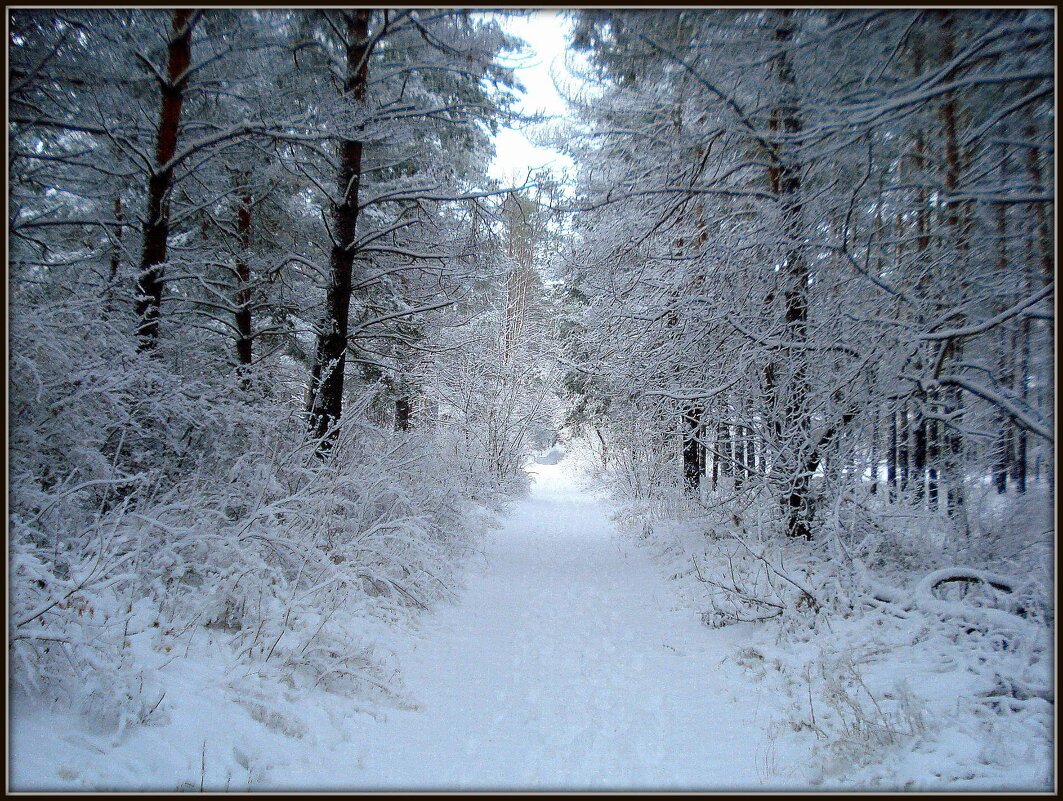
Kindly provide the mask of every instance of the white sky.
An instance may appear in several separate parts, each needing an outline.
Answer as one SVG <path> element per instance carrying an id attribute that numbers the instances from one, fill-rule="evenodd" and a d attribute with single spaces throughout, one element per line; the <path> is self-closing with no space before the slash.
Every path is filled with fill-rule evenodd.
<path id="1" fill-rule="evenodd" d="M 564 116 L 568 107 L 555 88 L 552 72 L 564 83 L 567 76 L 564 63 L 564 56 L 568 42 L 570 24 L 558 10 L 538 10 L 526 15 L 501 17 L 503 28 L 527 41 L 527 47 L 523 54 L 511 56 L 519 65 L 516 70 L 517 77 L 525 88 L 525 93 L 518 102 L 518 109 L 526 113 L 544 112 L 551 115 Z M 574 164 L 567 156 L 555 150 L 534 144 L 536 126 L 527 126 L 520 129 L 501 127 L 495 139 L 496 155 L 489 169 L 490 176 L 505 182 L 523 183 L 529 169 L 550 166 L 558 170 L 570 169 Z"/>

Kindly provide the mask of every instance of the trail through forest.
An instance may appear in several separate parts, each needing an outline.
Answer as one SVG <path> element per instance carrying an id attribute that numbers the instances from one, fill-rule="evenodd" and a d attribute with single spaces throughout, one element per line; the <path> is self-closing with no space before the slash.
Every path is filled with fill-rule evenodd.
<path id="1" fill-rule="evenodd" d="M 574 466 L 564 461 L 557 465 L 533 465 L 531 492 L 516 501 L 470 563 L 453 603 L 440 604 L 411 631 L 388 638 L 398 673 L 388 680 L 390 700 L 301 690 L 264 682 L 233 664 L 226 648 L 201 642 L 190 659 L 168 660 L 157 673 L 167 694 L 165 719 L 119 732 L 95 731 L 62 707 L 16 709 L 12 785 L 21 789 L 145 788 L 150 789 L 392 789 L 540 790 L 671 789 L 754 790 L 803 788 L 824 781 L 815 767 L 820 741 L 792 726 L 805 712 L 791 708 L 770 666 L 797 675 L 796 663 L 746 624 L 714 629 L 703 624 L 651 547 L 641 547 L 617 529 L 610 504 L 585 487 Z M 941 733 L 914 750 L 876 756 L 886 775 L 913 782 L 968 781 L 970 787 L 1031 786 L 1041 783 L 1029 733 L 1012 732 L 1019 762 L 982 758 L 979 731 L 944 714 Z M 874 670 L 896 676 L 897 659 L 905 660 L 916 687 L 932 696 L 942 682 L 970 682 L 966 674 L 919 661 L 903 649 Z M 371 621 L 351 616 L 343 624 L 363 630 Z M 819 699 L 819 722 L 826 727 L 827 705 Z M 946 693 L 935 715 L 951 705 Z M 1004 749 L 998 731 L 990 741 Z"/>
<path id="2" fill-rule="evenodd" d="M 534 486 L 490 539 L 482 563 L 473 569 L 461 603 L 439 610 L 412 654 L 405 658 L 407 684 L 422 707 L 416 712 L 389 713 L 389 720 L 367 735 L 354 779 L 360 786 L 500 788 L 756 788 L 779 785 L 780 777 L 766 775 L 774 759 L 763 712 L 758 719 L 761 689 L 729 659 L 731 632 L 706 628 L 689 609 L 674 608 L 673 590 L 646 552 L 620 540 L 604 503 L 578 488 L 579 477 L 564 463 L 533 466 Z"/>
<path id="3" fill-rule="evenodd" d="M 16 8 L 9 20 L 8 626 L 11 790 L 677 789 L 1054 790 L 1056 681 L 1056 17 L 1049 8 L 983 9 L 198 9 Z"/>
<path id="4" fill-rule="evenodd" d="M 471 563 L 457 601 L 426 615 L 418 630 L 394 643 L 402 678 L 401 702 L 365 707 L 355 699 L 320 692 L 307 695 L 257 691 L 235 680 L 231 668 L 205 654 L 162 669 L 171 705 L 166 725 L 134 727 L 118 737 L 89 731 L 58 709 L 20 719 L 14 747 L 20 788 L 145 787 L 191 789 L 441 789 L 776 788 L 801 781 L 791 774 L 804 760 L 780 753 L 771 728 L 769 689 L 732 660 L 743 626 L 712 630 L 676 600 L 674 587 L 648 553 L 617 534 L 607 503 L 581 487 L 581 476 L 565 461 L 530 467 L 534 482 L 529 494 L 517 501 Z"/>

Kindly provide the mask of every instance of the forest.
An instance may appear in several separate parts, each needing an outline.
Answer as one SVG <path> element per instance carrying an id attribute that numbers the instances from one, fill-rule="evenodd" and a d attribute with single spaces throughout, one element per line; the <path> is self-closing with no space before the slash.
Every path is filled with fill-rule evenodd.
<path id="1" fill-rule="evenodd" d="M 11 790 L 357 789 L 1052 790 L 1054 782 L 1055 14 L 1051 9 L 753 9 L 620 10 L 46 8 L 8 10 L 8 629 Z M 528 71 L 534 33 L 564 42 L 565 58 L 548 71 L 567 113 L 535 109 L 543 73 Z M 573 166 L 529 167 L 495 143 L 513 129 Z"/>

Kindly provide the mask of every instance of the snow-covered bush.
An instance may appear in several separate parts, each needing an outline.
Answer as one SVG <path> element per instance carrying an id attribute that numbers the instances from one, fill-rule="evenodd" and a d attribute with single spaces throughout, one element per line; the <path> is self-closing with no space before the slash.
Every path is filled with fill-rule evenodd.
<path id="1" fill-rule="evenodd" d="M 123 644 L 130 627 L 156 627 L 160 649 L 176 648 L 198 625 L 229 631 L 236 656 L 267 671 L 331 688 L 392 692 L 382 661 L 350 620 L 374 616 L 398 623 L 413 608 L 424 608 L 448 592 L 452 569 L 468 545 L 463 489 L 439 478 L 448 474 L 430 439 L 420 434 L 399 437 L 364 424 L 338 441 L 333 458 L 345 466 L 337 471 L 315 462 L 310 448 L 275 441 L 251 450 L 224 472 L 203 471 L 170 488 L 128 497 L 83 532 L 58 532 L 56 547 L 28 522 L 12 527 L 12 637 L 20 668 L 14 671 L 17 683 L 42 692 L 81 693 L 86 674 L 139 686 L 99 688 L 104 697 L 128 697 L 132 716 L 143 715 L 140 677 L 123 674 Z M 94 705 L 92 691 L 83 701 Z"/>
<path id="2" fill-rule="evenodd" d="M 147 722 L 166 713 L 145 658 L 131 651 L 131 636 L 152 629 L 157 654 L 182 653 L 203 626 L 230 644 L 235 661 L 287 681 L 377 695 L 398 692 L 395 664 L 370 633 L 374 619 L 394 626 L 446 594 L 476 532 L 466 518 L 472 493 L 487 501 L 498 488 L 461 450 L 448 447 L 445 432 L 427 428 L 398 434 L 369 421 L 370 387 L 353 396 L 327 461 L 318 460 L 297 406 L 278 393 L 249 402 L 227 372 L 137 354 L 117 323 L 101 320 L 93 303 L 22 298 L 13 321 L 10 556 L 10 642 L 15 690 L 58 700 L 95 718 L 105 729 Z M 297 384 L 296 373 L 282 359 L 272 365 L 271 385 Z"/>
<path id="3" fill-rule="evenodd" d="M 888 786 L 931 787 L 966 781 L 989 787 L 1019 747 L 1049 749 L 1054 698 L 1051 689 L 1052 593 L 1048 540 L 1036 536 L 1046 522 L 1037 498 L 1018 500 L 1029 516 L 1022 521 L 1012 503 L 995 503 L 984 516 L 972 502 L 970 534 L 960 536 L 954 521 L 926 511 L 902 496 L 891 502 L 886 494 L 845 495 L 827 515 L 820 536 L 811 541 L 786 537 L 776 498 L 726 482 L 700 499 L 683 495 L 675 479 L 638 494 L 631 461 L 613 457 L 605 480 L 617 495 L 617 521 L 630 537 L 651 551 L 674 580 L 691 611 L 710 627 L 744 626 L 744 650 L 732 657 L 770 685 L 769 693 L 778 699 L 773 726 L 775 738 L 812 738 L 816 757 L 812 772 L 822 786 Z M 957 750 L 978 752 L 948 771 L 940 770 Z"/>
<path id="4" fill-rule="evenodd" d="M 444 424 L 439 432 L 443 449 L 451 470 L 463 471 L 463 481 L 475 482 L 487 477 L 514 492 L 526 488 L 527 476 L 522 469 L 534 450 L 534 432 L 553 426 L 554 411 L 551 406 L 554 375 L 552 366 L 535 356 L 525 341 L 508 347 L 503 337 L 504 325 L 499 313 L 486 314 L 461 335 L 467 339 L 461 347 L 438 361 L 425 381 L 428 392 L 437 399 Z"/>

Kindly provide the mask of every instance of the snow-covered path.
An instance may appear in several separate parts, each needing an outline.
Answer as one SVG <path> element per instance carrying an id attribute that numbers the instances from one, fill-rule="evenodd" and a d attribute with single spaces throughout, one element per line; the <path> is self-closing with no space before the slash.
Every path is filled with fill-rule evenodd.
<path id="1" fill-rule="evenodd" d="M 181 789 L 332 790 L 379 789 L 760 789 L 801 786 L 802 754 L 775 752 L 780 740 L 769 734 L 774 703 L 769 690 L 730 658 L 744 635 L 741 625 L 713 631 L 699 622 L 694 611 L 673 599 L 673 587 L 645 550 L 627 544 L 615 533 L 607 506 L 582 490 L 564 461 L 556 466 L 535 466 L 535 486 L 489 537 L 483 559 L 472 566 L 458 601 L 422 617 L 417 632 L 396 637 L 408 708 L 367 708 L 363 699 L 247 685 L 224 659 L 173 660 L 160 673 L 168 692 L 165 722 L 133 727 L 118 735 L 91 731 L 64 707 L 18 709 L 12 728 L 12 787 L 22 790 Z"/>
<path id="2" fill-rule="evenodd" d="M 403 660 L 408 687 L 422 709 L 389 713 L 387 722 L 366 730 L 354 778 L 358 785 L 375 787 L 552 788 L 758 788 L 778 785 L 779 777 L 766 774 L 773 761 L 764 718 L 757 720 L 760 690 L 726 657 L 727 636 L 702 625 L 690 611 L 673 610 L 668 583 L 644 552 L 621 543 L 602 504 L 583 492 L 563 464 L 537 467 L 534 486 L 491 539 L 483 568 L 474 570 L 460 604 L 442 609 L 426 622 L 424 637 Z"/>

